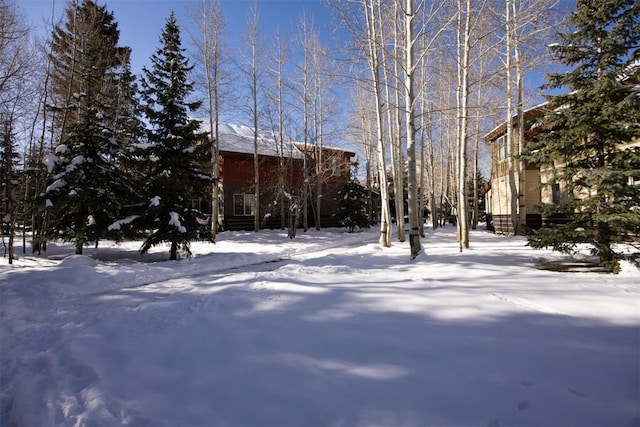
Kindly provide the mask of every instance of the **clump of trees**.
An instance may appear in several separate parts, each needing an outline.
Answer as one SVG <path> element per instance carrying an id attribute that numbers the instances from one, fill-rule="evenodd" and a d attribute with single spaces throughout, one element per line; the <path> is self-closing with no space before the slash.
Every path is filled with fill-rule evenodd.
<path id="1" fill-rule="evenodd" d="M 44 191 L 39 197 L 48 218 L 40 238 L 48 240 L 60 239 L 74 242 L 76 254 L 81 254 L 86 243 L 106 237 L 107 228 L 119 217 L 128 192 L 128 178 L 120 167 L 128 141 L 123 136 L 119 123 L 133 99 L 122 96 L 128 67 L 130 50 L 118 46 L 119 32 L 112 13 L 92 1 L 85 0 L 80 4 L 71 4 L 67 7 L 63 24 L 54 27 L 49 56 L 51 65 L 49 90 L 51 99 L 47 107 L 53 114 L 51 124 L 57 131 L 55 148 L 46 154 L 43 160 L 48 170 Z"/>
<path id="2" fill-rule="evenodd" d="M 450 213 L 455 216 L 460 252 L 469 247 L 469 229 L 475 225 L 477 197 L 473 197 L 473 206 L 469 206 L 468 194 L 477 194 L 478 188 L 469 188 L 470 177 L 477 176 L 487 148 L 479 143 L 484 130 L 521 110 L 525 101 L 524 76 L 544 61 L 544 42 L 548 41 L 550 25 L 556 18 L 551 12 L 558 1 L 521 1 L 511 0 L 489 1 L 461 0 L 453 2 L 423 2 L 412 0 L 358 0 L 349 2 L 334 2 L 344 25 L 355 40 L 349 52 L 360 71 L 355 89 L 354 139 L 363 141 L 368 182 L 380 195 L 382 206 L 380 217 L 380 245 L 389 246 L 392 240 L 391 217 L 404 218 L 404 200 L 399 199 L 406 190 L 411 258 L 421 253 L 420 236 L 424 234 L 424 205 L 434 214 L 433 227 L 446 223 L 441 216 Z M 399 241 L 405 240 L 405 224 L 398 220 L 396 234 Z M 395 195 L 395 213 L 389 213 L 390 194 Z"/>
<path id="3" fill-rule="evenodd" d="M 153 68 L 145 69 L 140 88 L 131 72 L 129 48 L 119 46 L 119 29 L 112 13 L 92 0 L 69 1 L 62 24 L 54 26 L 49 44 L 48 69 L 46 74 L 42 140 L 37 151 L 30 151 L 28 160 L 38 170 L 38 159 L 46 168 L 40 186 L 33 188 L 31 210 L 35 247 L 39 251 L 48 241 L 56 239 L 74 242 L 76 254 L 82 254 L 84 245 L 107 238 L 143 237 L 142 255 L 158 243 L 170 244 L 170 259 L 177 259 L 179 251 L 190 256 L 189 243 L 195 239 L 212 240 L 208 219 L 200 207 L 191 204 L 194 199 L 208 203 L 212 178 L 208 167 L 209 141 L 199 130 L 201 123 L 188 115 L 199 107 L 199 102 L 188 102 L 194 86 L 187 76 L 192 69 L 181 45 L 180 32 L 174 16 L 169 17 L 160 38 L 161 46 L 151 58 Z M 44 130 L 47 126 L 52 130 L 49 148 L 44 145 Z"/>

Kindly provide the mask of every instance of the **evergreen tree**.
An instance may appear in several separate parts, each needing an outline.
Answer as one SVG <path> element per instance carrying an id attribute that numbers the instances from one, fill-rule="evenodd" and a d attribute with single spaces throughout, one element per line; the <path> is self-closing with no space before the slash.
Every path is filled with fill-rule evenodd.
<path id="1" fill-rule="evenodd" d="M 140 203 L 140 179 L 144 179 L 139 170 L 140 160 L 135 156 L 140 154 L 138 147 L 145 144 L 145 129 L 142 120 L 142 108 L 137 97 L 139 92 L 135 75 L 131 74 L 129 55 L 127 55 L 118 72 L 116 92 L 114 96 L 115 103 L 114 116 L 114 121 L 116 125 L 116 133 L 121 146 L 118 159 L 114 159 L 117 163 L 122 176 L 126 178 L 122 183 L 122 189 L 119 200 L 120 206 L 119 217 L 108 226 L 108 236 L 118 240 L 125 238 L 138 238 L 142 236 L 144 231 L 138 228 L 134 221 L 139 217 Z"/>
<path id="2" fill-rule="evenodd" d="M 76 253 L 80 254 L 85 243 L 104 237 L 109 227 L 119 214 L 121 207 L 120 199 L 126 188 L 126 179 L 121 172 L 118 160 L 122 155 L 122 141 L 118 132 L 118 92 L 120 71 L 129 60 L 129 49 L 118 47 L 119 33 L 113 14 L 107 11 L 105 6 L 99 6 L 92 0 L 83 0 L 82 4 L 70 3 L 66 10 L 66 23 L 54 28 L 51 46 L 52 74 L 52 93 L 57 114 L 54 123 L 60 135 L 60 141 L 54 152 L 47 155 L 46 162 L 50 172 L 49 183 L 44 196 L 49 215 L 45 237 L 49 239 L 56 238 L 75 242 Z"/>
<path id="3" fill-rule="evenodd" d="M 337 199 L 340 205 L 339 211 L 335 214 L 344 226 L 348 228 L 350 233 L 354 231 L 355 227 L 362 228 L 369 228 L 371 224 L 371 219 L 369 215 L 370 211 L 368 203 L 368 190 L 354 180 L 350 180 L 337 192 Z"/>
<path id="4" fill-rule="evenodd" d="M 8 257 L 8 263 L 12 264 L 14 257 L 14 250 L 13 243 L 15 232 L 16 216 L 18 212 L 18 199 L 17 195 L 18 183 L 18 174 L 19 156 L 16 145 L 14 132 L 12 131 L 13 121 L 13 117 L 5 117 L 0 113 L 0 206 L 0 234 L 2 238 L 4 252 L 3 255 Z M 6 235 L 8 238 L 8 244 L 4 240 Z"/>
<path id="5" fill-rule="evenodd" d="M 211 178 L 208 172 L 207 155 L 210 149 L 208 138 L 198 132 L 200 121 L 189 118 L 188 111 L 194 111 L 200 106 L 200 102 L 189 102 L 188 99 L 193 90 L 193 83 L 188 80 L 188 73 L 192 70 L 182 48 L 179 28 L 173 12 L 167 20 L 160 38 L 161 46 L 151 57 L 152 69 L 143 68 L 142 89 L 143 110 L 149 122 L 148 141 L 140 157 L 147 160 L 139 169 L 147 177 L 142 186 L 146 207 L 142 220 L 146 229 L 151 230 L 140 250 L 144 254 L 153 246 L 163 243 L 170 243 L 170 259 L 177 259 L 178 249 L 191 256 L 190 242 L 196 239 L 212 240 L 211 230 L 207 225 L 207 217 L 193 201 L 198 201 L 200 206 L 206 206 L 210 201 Z"/>
<path id="6" fill-rule="evenodd" d="M 559 42 L 551 47 L 553 55 L 571 71 L 548 75 L 547 88 L 566 89 L 568 94 L 549 97 L 550 104 L 558 107 L 542 119 L 546 132 L 540 134 L 536 142 L 530 144 L 523 158 L 529 162 L 553 167 L 551 179 L 544 185 L 561 187 L 568 196 L 568 203 L 541 205 L 543 216 L 561 215 L 569 219 L 566 224 L 533 232 L 528 237 L 529 245 L 538 248 L 548 247 L 571 254 L 581 242 L 589 244 L 602 265 L 615 272 L 624 253 L 616 249 L 616 243 L 628 240 L 640 233 L 640 187 L 632 184 L 639 179 L 640 161 L 640 147 L 627 145 L 640 137 L 640 102 L 637 89 L 640 78 L 640 4 L 635 0 L 583 0 L 578 2 L 577 10 L 569 17 L 567 31 L 559 35 Z"/>

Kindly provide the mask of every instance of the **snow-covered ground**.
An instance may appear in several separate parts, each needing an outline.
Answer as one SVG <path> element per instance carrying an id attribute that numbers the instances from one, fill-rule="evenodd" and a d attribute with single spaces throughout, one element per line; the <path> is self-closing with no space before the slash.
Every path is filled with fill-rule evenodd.
<path id="1" fill-rule="evenodd" d="M 338 229 L 301 233 L 292 241 L 279 231 L 221 233 L 216 245 L 193 244 L 194 258 L 167 262 L 168 248 L 160 248 L 141 259 L 136 253 L 139 243 L 117 245 L 102 243 L 100 249 L 87 248 L 85 256 L 73 256 L 71 246 L 50 244 L 47 256 L 22 256 L 11 266 L 0 260 L 0 426 L 428 426 L 640 426 L 640 271 L 626 263 L 620 275 L 550 272 L 534 268 L 536 262 L 560 258 L 559 254 L 527 248 L 522 237 L 500 237 L 480 230 L 471 233 L 472 248 L 459 254 L 452 227 L 428 232 L 423 242 L 427 252 L 411 262 L 407 242 L 384 249 L 376 245 L 376 230 L 350 234 Z"/>

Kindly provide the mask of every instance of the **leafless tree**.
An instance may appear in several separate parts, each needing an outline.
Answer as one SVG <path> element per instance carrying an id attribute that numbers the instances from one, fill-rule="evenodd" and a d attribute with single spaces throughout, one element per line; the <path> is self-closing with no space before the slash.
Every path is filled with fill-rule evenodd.
<path id="1" fill-rule="evenodd" d="M 20 146 L 28 142 L 18 140 L 18 133 L 25 135 L 29 122 L 35 115 L 32 100 L 37 98 L 36 74 L 35 70 L 37 54 L 30 37 L 30 31 L 15 3 L 10 0 L 0 0 L 0 159 L 2 164 L 0 171 L 0 233 L 9 264 L 14 260 L 14 241 L 20 205 L 26 206 L 20 194 L 26 176 L 24 162 L 22 160 Z M 5 243 L 5 233 L 9 238 Z M 21 164 L 22 172 L 17 169 Z"/>
<path id="2" fill-rule="evenodd" d="M 559 0 L 505 0 L 503 6 L 504 13 L 495 13 L 496 18 L 504 27 L 503 48 L 503 59 L 506 87 L 506 143 L 509 153 L 508 159 L 509 164 L 511 203 L 510 209 L 511 215 L 511 221 L 514 233 L 521 232 L 521 226 L 526 222 L 526 212 L 520 207 L 525 205 L 525 199 L 526 192 L 524 186 L 525 164 L 517 158 L 524 148 L 524 78 L 529 71 L 545 61 L 544 42 L 549 36 L 553 20 L 552 13 Z M 517 121 L 512 121 L 515 116 Z"/>
<path id="3" fill-rule="evenodd" d="M 260 133 L 261 102 L 264 76 L 266 72 L 266 67 L 264 63 L 266 51 L 261 32 L 260 16 L 258 0 L 255 0 L 252 4 L 248 13 L 247 23 L 248 33 L 245 40 L 246 46 L 246 54 L 240 67 L 240 71 L 245 75 L 247 83 L 249 102 L 248 110 L 251 121 L 251 127 L 253 131 L 254 159 L 254 231 L 259 231 L 261 222 L 260 201 L 260 161 L 259 150 L 261 142 Z"/>
<path id="4" fill-rule="evenodd" d="M 229 75 L 226 68 L 227 64 L 227 48 L 224 41 L 226 25 L 222 12 L 220 0 L 200 0 L 199 4 L 193 4 L 193 9 L 189 11 L 198 31 L 198 34 L 191 34 L 192 41 L 197 51 L 197 59 L 204 77 L 203 81 L 206 94 L 206 106 L 211 142 L 211 164 L 213 180 L 212 189 L 211 222 L 211 232 L 214 238 L 219 228 L 222 224 L 221 187 L 219 156 L 219 129 L 220 117 L 228 83 Z"/>
<path id="5" fill-rule="evenodd" d="M 280 226 L 283 230 L 287 225 L 286 217 L 288 210 L 285 201 L 287 198 L 291 204 L 291 193 L 287 191 L 286 184 L 286 168 L 285 137 L 286 133 L 285 120 L 286 115 L 285 104 L 285 91 L 286 87 L 285 74 L 285 68 L 289 58 L 289 52 L 288 45 L 282 36 L 279 27 L 277 27 L 274 39 L 274 49 L 272 55 L 272 62 L 276 65 L 271 70 L 272 77 L 275 81 L 275 103 L 277 106 L 277 120 L 274 129 L 274 135 L 276 138 L 278 157 L 278 191 L 277 189 L 280 217 Z"/>

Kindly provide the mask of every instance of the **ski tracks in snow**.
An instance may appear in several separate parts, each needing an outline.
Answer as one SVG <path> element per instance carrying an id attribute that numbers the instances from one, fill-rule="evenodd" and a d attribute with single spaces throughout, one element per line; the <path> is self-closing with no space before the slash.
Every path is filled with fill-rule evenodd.
<path id="1" fill-rule="evenodd" d="M 561 311 L 555 309 L 549 306 L 543 304 L 535 303 L 527 299 L 498 292 L 491 292 L 490 296 L 498 300 L 522 309 L 529 310 L 546 314 L 556 315 L 561 316 L 569 316 L 569 315 Z"/>

